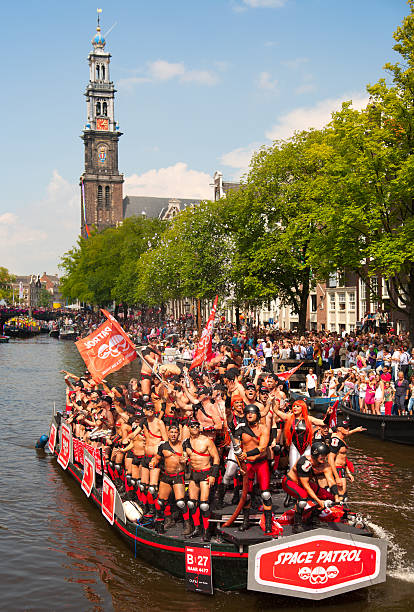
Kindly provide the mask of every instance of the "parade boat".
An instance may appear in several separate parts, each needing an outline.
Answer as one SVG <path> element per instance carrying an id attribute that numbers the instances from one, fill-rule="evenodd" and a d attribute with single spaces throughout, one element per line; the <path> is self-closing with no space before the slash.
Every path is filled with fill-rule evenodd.
<path id="1" fill-rule="evenodd" d="M 290 398 L 295 401 L 296 400 L 304 400 L 306 403 L 310 411 L 315 414 L 317 413 L 322 414 L 326 413 L 327 408 L 333 406 L 338 397 L 334 397 L 318 396 L 310 397 L 307 393 L 298 390 L 290 389 Z"/>
<path id="2" fill-rule="evenodd" d="M 3 326 L 3 330 L 6 335 L 17 337 L 21 337 L 26 338 L 41 333 L 41 327 L 40 322 L 32 318 L 24 316 L 14 317 L 8 320 Z"/>
<path id="3" fill-rule="evenodd" d="M 65 325 L 59 329 L 59 339 L 62 340 L 75 340 L 77 336 L 77 333 L 74 327 L 69 325 Z"/>
<path id="4" fill-rule="evenodd" d="M 350 418 L 351 428 L 361 426 L 367 430 L 362 434 L 373 436 L 379 438 L 384 441 L 390 441 L 402 444 L 410 445 L 414 445 L 414 416 L 381 415 L 377 415 L 359 412 L 352 409 L 349 405 L 342 402 L 339 410 Z"/>
<path id="5" fill-rule="evenodd" d="M 230 591 L 246 589 L 317 600 L 386 581 L 386 541 L 374 538 L 362 520 L 345 513 L 340 520 L 321 522 L 307 526 L 291 521 L 294 510 L 287 508 L 284 494 L 280 492 L 273 495 L 273 510 L 278 519 L 275 536 L 266 535 L 259 525 L 259 516 L 247 531 L 239 531 L 237 522 L 230 524 L 235 515 L 233 505 L 213 512 L 211 520 L 216 526 L 216 538 L 207 544 L 198 538 L 188 539 L 183 538 L 181 523 L 161 535 L 140 520 L 141 513 L 131 518 L 131 501 L 123 501 L 115 485 L 105 473 L 101 451 L 91 447 L 73 437 L 70 426 L 58 414 L 53 417 L 49 435 L 48 448 L 57 458 L 58 465 L 78 483 L 80 487 L 135 555 L 178 578 L 186 579 L 188 589 L 212 593 L 214 588 Z"/>
<path id="6" fill-rule="evenodd" d="M 59 335 L 60 331 L 59 328 L 54 328 L 50 330 L 49 335 L 49 336 L 54 338 L 59 339 Z"/>
<path id="7" fill-rule="evenodd" d="M 1 335 L 0 336 L 0 343 L 8 343 L 10 339 L 10 337 L 9 336 Z"/>

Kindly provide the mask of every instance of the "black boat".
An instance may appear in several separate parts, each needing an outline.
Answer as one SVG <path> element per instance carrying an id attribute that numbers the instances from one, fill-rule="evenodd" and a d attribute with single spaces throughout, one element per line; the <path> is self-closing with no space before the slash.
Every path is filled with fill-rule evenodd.
<path id="1" fill-rule="evenodd" d="M 363 433 L 369 435 L 385 440 L 408 445 L 414 445 L 414 416 L 399 416 L 377 415 L 369 414 L 356 411 L 341 402 L 340 411 L 349 417 L 351 428 L 361 426 L 367 429 Z"/>
<path id="2" fill-rule="evenodd" d="M 209 563 L 212 587 L 228 591 L 245 589 L 263 591 L 317 600 L 385 581 L 386 545 L 384 541 L 375 539 L 363 522 L 358 527 L 349 520 L 338 522 L 328 522 L 310 527 L 284 523 L 278 536 L 265 535 L 257 521 L 245 532 L 239 531 L 237 525 L 223 526 L 235 508 L 228 506 L 212 514 L 219 538 L 211 542 L 208 548 L 211 557 Z M 191 583 L 191 569 L 188 564 L 188 550 L 201 550 L 205 543 L 199 538 L 188 540 L 183 537 L 181 524 L 176 525 L 164 534 L 159 534 L 138 520 L 130 521 L 126 515 L 126 507 L 114 485 L 105 475 L 105 486 L 109 482 L 113 488 L 112 499 L 112 512 L 113 522 L 106 516 L 113 528 L 129 547 L 135 556 L 140 556 L 156 567 Z M 73 457 L 73 441 L 70 427 L 61 423 L 58 414 L 52 422 L 49 443 L 53 440 L 51 450 L 57 456 L 59 451 L 58 464 L 81 485 L 84 474 L 83 466 L 75 464 Z M 96 485 L 92 486 L 89 498 L 105 516 L 104 488 L 102 484 L 102 476 L 96 475 Z M 273 509 L 276 515 L 286 515 L 285 494 L 279 493 L 273 496 Z M 337 565 L 332 565 L 332 554 Z M 341 565 L 340 559 L 349 563 Z"/>

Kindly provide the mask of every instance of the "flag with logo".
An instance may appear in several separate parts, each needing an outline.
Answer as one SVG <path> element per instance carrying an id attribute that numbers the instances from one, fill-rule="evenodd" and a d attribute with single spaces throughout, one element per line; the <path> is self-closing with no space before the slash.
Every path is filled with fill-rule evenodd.
<path id="1" fill-rule="evenodd" d="M 332 407 L 332 412 L 330 413 L 329 422 L 329 428 L 333 428 L 337 427 L 337 411 L 339 403 L 339 399 L 337 399 L 334 403 Z"/>
<path id="2" fill-rule="evenodd" d="M 100 382 L 110 373 L 120 369 L 138 357 L 132 342 L 115 318 L 110 313 L 103 309 L 100 310 L 108 319 L 88 336 L 79 340 L 75 343 L 89 371 L 96 382 Z"/>
<path id="3" fill-rule="evenodd" d="M 301 362 L 300 364 L 289 370 L 284 372 L 279 372 L 277 373 L 277 377 L 280 379 L 287 380 L 302 366 L 304 362 Z"/>
<path id="4" fill-rule="evenodd" d="M 217 306 L 218 298 L 218 294 L 215 299 L 211 313 L 206 326 L 203 331 L 199 342 L 192 362 L 190 368 L 190 370 L 201 365 L 211 356 L 212 352 L 212 335 Z"/>

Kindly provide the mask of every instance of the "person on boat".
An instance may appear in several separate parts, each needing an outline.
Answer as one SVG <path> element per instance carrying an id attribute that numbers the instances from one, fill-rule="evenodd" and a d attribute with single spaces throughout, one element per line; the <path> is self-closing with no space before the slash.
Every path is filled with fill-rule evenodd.
<path id="1" fill-rule="evenodd" d="M 204 434 L 214 440 L 216 436 L 216 432 L 223 430 L 223 423 L 216 406 L 211 400 L 212 396 L 212 389 L 204 385 L 199 387 L 195 395 L 191 394 L 187 389 L 187 395 L 192 403 L 194 416 L 199 422 Z"/>
<path id="2" fill-rule="evenodd" d="M 234 490 L 232 504 L 237 504 L 240 496 L 240 490 L 238 484 L 238 475 L 239 465 L 235 456 L 233 442 L 231 442 L 229 448 L 222 480 L 218 487 L 216 503 L 218 507 L 222 507 L 224 503 L 224 497 L 226 492 L 230 487 L 233 482 Z M 230 403 L 230 409 L 227 410 L 227 419 L 226 417 L 227 426 L 234 438 L 236 429 L 245 422 L 244 408 L 245 403 L 241 395 L 233 395 L 233 397 L 227 399 L 227 404 Z"/>
<path id="3" fill-rule="evenodd" d="M 136 496 L 138 500 L 144 505 L 144 501 L 142 497 L 142 493 L 140 488 L 141 482 L 141 465 L 145 452 L 145 439 L 144 430 L 140 426 L 141 417 L 137 415 L 129 419 L 132 430 L 128 437 L 129 443 L 125 450 L 125 459 L 126 479 L 125 486 L 127 493 L 127 497 L 132 500 Z"/>
<path id="4" fill-rule="evenodd" d="M 392 409 L 392 414 L 401 416 L 405 414 L 406 410 L 405 403 L 408 398 L 409 394 L 409 385 L 408 381 L 404 377 L 404 371 L 400 370 L 397 375 L 397 379 L 395 385 L 395 392 L 394 403 Z"/>
<path id="5" fill-rule="evenodd" d="M 219 454 L 213 440 L 200 432 L 200 424 L 195 418 L 191 418 L 188 424 L 190 435 L 183 443 L 183 448 L 188 459 L 191 470 L 188 491 L 189 498 L 187 505 L 191 515 L 194 527 L 190 537 L 199 537 L 201 534 L 206 542 L 210 539 L 209 524 L 210 513 L 211 514 L 209 501 L 210 489 L 214 485 L 219 473 L 219 465 L 220 461 Z M 200 521 L 200 512 L 202 520 L 202 529 Z"/>
<path id="6" fill-rule="evenodd" d="M 289 450 L 289 467 L 292 468 L 296 463 L 300 456 L 305 455 L 309 455 L 311 447 L 313 435 L 313 426 L 320 426 L 324 424 L 324 421 L 308 415 L 307 406 L 305 400 L 297 400 L 293 403 L 291 413 L 287 413 L 283 412 L 275 406 L 274 411 L 279 418 L 285 422 L 284 429 L 284 434 L 285 442 Z"/>
<path id="7" fill-rule="evenodd" d="M 296 517 L 306 524 L 310 522 L 315 511 L 316 505 L 322 510 L 328 505 L 327 502 L 332 502 L 339 499 L 338 490 L 335 484 L 332 484 L 330 491 L 320 486 L 318 480 L 323 475 L 327 481 L 334 482 L 332 470 L 327 459 L 329 452 L 329 448 L 323 441 L 317 441 L 312 443 L 310 455 L 302 456 L 298 460 L 282 480 L 282 488 L 289 496 L 297 500 L 296 511 Z"/>
<path id="8" fill-rule="evenodd" d="M 145 516 L 148 518 L 155 516 L 155 500 L 157 496 L 158 484 L 160 471 L 159 468 L 150 469 L 150 463 L 157 451 L 159 443 L 168 440 L 165 424 L 160 419 L 155 416 L 155 408 L 153 403 L 149 401 L 144 404 L 144 417 L 138 429 L 138 434 L 142 429 L 145 439 L 144 456 L 141 462 L 141 482 L 140 484 L 141 498 L 144 508 Z"/>
<path id="9" fill-rule="evenodd" d="M 148 400 L 150 398 L 152 377 L 154 371 L 160 362 L 161 355 L 157 347 L 157 338 L 153 336 L 148 337 L 148 345 L 141 353 L 141 388 L 143 397 Z"/>
<path id="10" fill-rule="evenodd" d="M 384 412 L 386 416 L 391 416 L 392 412 L 392 407 L 394 402 L 395 390 L 391 382 L 389 381 L 384 382 Z"/>
<path id="11" fill-rule="evenodd" d="M 360 426 L 350 430 L 350 419 L 344 418 L 338 425 L 336 431 L 332 436 L 331 443 L 329 448 L 328 461 L 333 473 L 336 484 L 338 488 L 340 487 L 343 492 L 341 495 L 346 496 L 346 480 L 344 481 L 347 472 L 342 469 L 338 470 L 338 467 L 343 468 L 347 466 L 343 464 L 343 458 L 346 457 L 346 452 L 347 446 L 345 440 L 346 437 L 355 433 L 366 431 L 366 428 Z M 342 455 L 338 460 L 338 454 L 343 448 Z"/>
<path id="12" fill-rule="evenodd" d="M 255 477 L 260 488 L 265 520 L 265 533 L 271 533 L 272 527 L 272 501 L 270 489 L 270 473 L 269 464 L 267 458 L 267 451 L 270 439 L 270 431 L 268 427 L 261 423 L 261 414 L 259 408 L 254 403 L 244 408 L 245 423 L 240 425 L 236 430 L 235 437 L 238 442 L 241 446 L 242 452 L 239 459 L 246 462 L 246 467 L 248 479 L 248 494 L 243 509 L 243 522 L 239 529 L 243 531 L 249 529 L 249 519 L 251 503 L 250 493 L 252 493 Z"/>
<path id="13" fill-rule="evenodd" d="M 149 464 L 149 468 L 152 470 L 162 464 L 159 482 L 158 496 L 155 503 L 156 511 L 156 515 L 155 528 L 158 533 L 164 533 L 166 528 L 172 523 L 170 511 L 166 514 L 166 510 L 168 506 L 168 501 L 171 491 L 173 491 L 176 504 L 183 516 L 184 524 L 183 535 L 188 536 L 192 531 L 189 519 L 189 511 L 185 501 L 185 482 L 184 480 L 186 460 L 182 444 L 179 439 L 180 435 L 180 429 L 178 424 L 172 423 L 168 430 L 168 441 L 164 441 L 159 445 L 156 453 Z M 166 516 L 169 520 L 167 526 L 166 521 Z"/>

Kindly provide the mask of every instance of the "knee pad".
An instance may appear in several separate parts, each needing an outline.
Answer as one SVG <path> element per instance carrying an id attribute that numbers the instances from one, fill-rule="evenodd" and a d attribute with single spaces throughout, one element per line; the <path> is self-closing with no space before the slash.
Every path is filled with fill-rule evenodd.
<path id="1" fill-rule="evenodd" d="M 145 394 L 142 396 L 142 400 L 145 402 L 148 402 L 150 399 L 149 395 Z"/>
<path id="2" fill-rule="evenodd" d="M 190 499 L 189 499 L 187 503 L 188 507 L 191 511 L 194 511 L 197 507 L 198 500 Z"/>
<path id="3" fill-rule="evenodd" d="M 113 468 L 114 470 L 114 462 L 110 460 L 109 462 L 108 460 L 108 463 L 112 470 Z"/>
<path id="4" fill-rule="evenodd" d="M 275 455 L 280 455 L 281 451 L 281 445 L 279 444 L 275 444 L 273 448 L 273 451 Z"/>
<path id="5" fill-rule="evenodd" d="M 156 502 L 162 511 L 164 510 L 166 504 L 166 500 L 162 499 L 157 499 L 157 502 Z"/>
<path id="6" fill-rule="evenodd" d="M 145 485 L 139 480 L 137 483 L 139 488 L 141 492 L 144 492 L 145 490 Z"/>
<path id="7" fill-rule="evenodd" d="M 201 502 L 200 505 L 200 511 L 203 513 L 208 513 L 210 509 L 210 506 L 208 502 Z"/>
<path id="8" fill-rule="evenodd" d="M 271 494 L 270 491 L 262 491 L 261 496 L 261 497 L 264 502 L 268 502 L 271 498 Z"/>
<path id="9" fill-rule="evenodd" d="M 148 489 L 148 491 L 154 498 L 157 494 L 158 490 L 156 486 L 152 485 L 150 485 Z"/>
<path id="10" fill-rule="evenodd" d="M 129 481 L 130 485 L 131 486 L 135 488 L 136 488 L 137 485 L 137 481 L 131 477 Z"/>
<path id="11" fill-rule="evenodd" d="M 300 501 L 299 501 L 297 505 L 298 505 L 299 510 L 303 511 L 307 505 L 307 504 L 306 500 L 302 500 Z"/>
<path id="12" fill-rule="evenodd" d="M 132 477 L 132 475 L 128 473 L 126 476 L 126 481 L 129 485 L 133 484 L 131 483 Z"/>
<path id="13" fill-rule="evenodd" d="M 178 499 L 177 501 L 176 499 L 176 504 L 180 511 L 181 511 L 185 510 L 186 506 L 184 499 Z"/>
<path id="14" fill-rule="evenodd" d="M 115 463 L 114 465 L 114 469 L 118 472 L 118 475 L 122 470 L 122 464 Z"/>

